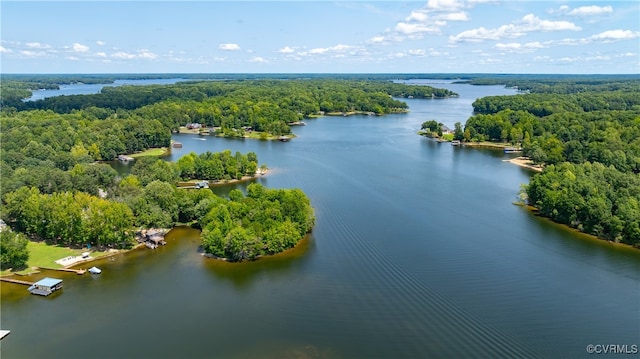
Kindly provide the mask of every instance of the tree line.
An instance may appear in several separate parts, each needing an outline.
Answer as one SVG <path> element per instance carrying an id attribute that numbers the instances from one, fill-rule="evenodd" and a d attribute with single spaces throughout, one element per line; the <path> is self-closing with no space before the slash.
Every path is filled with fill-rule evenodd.
<path id="1" fill-rule="evenodd" d="M 462 136 L 464 141 L 487 141 L 511 143 L 522 147 L 524 155 L 530 158 L 533 162 L 545 165 L 543 173 L 535 175 L 522 192 L 528 197 L 529 203 L 539 209 L 540 213 L 556 221 L 602 238 L 640 247 L 638 201 L 640 191 L 640 81 L 634 80 L 616 82 L 603 79 L 602 81 L 575 83 L 569 81 L 547 82 L 533 86 L 528 85 L 533 93 L 505 96 L 494 96 L 478 99 L 473 103 L 475 114 L 467 120 Z"/>

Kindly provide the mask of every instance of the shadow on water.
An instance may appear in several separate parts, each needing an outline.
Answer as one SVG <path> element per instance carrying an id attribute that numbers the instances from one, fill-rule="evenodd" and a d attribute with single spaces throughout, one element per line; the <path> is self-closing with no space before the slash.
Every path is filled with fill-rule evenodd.
<path id="1" fill-rule="evenodd" d="M 219 279 L 230 282 L 238 288 L 248 287 L 253 282 L 263 277 L 285 277 L 294 270 L 299 270 L 308 261 L 315 249 L 315 243 L 312 233 L 300 241 L 297 246 L 277 255 L 262 257 L 254 261 L 238 263 L 228 262 L 220 260 L 210 259 L 206 260 L 204 264 L 208 271 L 214 275 Z"/>

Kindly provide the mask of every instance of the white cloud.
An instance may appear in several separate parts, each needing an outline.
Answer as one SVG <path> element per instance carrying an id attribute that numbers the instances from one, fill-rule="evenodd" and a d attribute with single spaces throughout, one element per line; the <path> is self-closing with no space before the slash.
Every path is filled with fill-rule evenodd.
<path id="1" fill-rule="evenodd" d="M 48 49 L 52 47 L 50 45 L 42 44 L 38 42 L 30 42 L 25 44 L 25 45 L 27 48 L 40 49 Z"/>
<path id="2" fill-rule="evenodd" d="M 422 11 L 415 11 L 414 9 L 408 17 L 406 17 L 405 21 L 410 22 L 414 21 L 423 22 L 427 20 L 428 16 L 426 12 Z"/>
<path id="3" fill-rule="evenodd" d="M 523 36 L 527 33 L 542 31 L 544 32 L 570 30 L 577 31 L 582 29 L 571 22 L 563 21 L 557 21 L 543 20 L 532 14 L 528 14 L 521 19 L 511 24 L 505 25 L 492 29 L 487 29 L 483 27 L 475 29 L 463 31 L 457 35 L 448 37 L 450 42 L 459 42 L 463 41 L 474 42 L 479 42 L 487 40 L 498 40 L 504 38 L 511 38 Z"/>
<path id="4" fill-rule="evenodd" d="M 255 63 L 265 63 L 269 62 L 265 59 L 261 57 L 255 57 L 251 59 L 248 61 Z"/>
<path id="5" fill-rule="evenodd" d="M 408 51 L 409 54 L 415 56 L 425 56 L 426 52 L 425 50 L 421 49 L 412 49 Z"/>
<path id="6" fill-rule="evenodd" d="M 102 57 L 103 58 L 107 57 L 106 53 L 104 52 L 100 52 L 96 53 L 97 58 L 98 57 Z"/>
<path id="7" fill-rule="evenodd" d="M 10 53 L 13 51 L 9 49 L 7 49 L 4 47 L 0 45 L 0 53 Z"/>
<path id="8" fill-rule="evenodd" d="M 110 56 L 112 57 L 120 59 L 133 59 L 137 57 L 135 56 L 137 55 L 128 53 L 121 51 L 114 53 Z"/>
<path id="9" fill-rule="evenodd" d="M 465 5 L 461 2 L 456 0 L 429 0 L 427 4 L 427 8 L 438 11 L 450 11 L 460 9 Z"/>
<path id="10" fill-rule="evenodd" d="M 97 42 L 96 40 L 96 44 L 100 46 L 103 46 L 107 44 L 103 41 L 98 40 Z"/>
<path id="11" fill-rule="evenodd" d="M 156 59 L 158 56 L 154 53 L 148 50 L 144 49 L 139 51 L 138 56 L 139 58 L 148 59 Z"/>
<path id="12" fill-rule="evenodd" d="M 137 53 L 129 53 L 122 51 L 121 51 L 111 54 L 111 57 L 119 59 L 127 60 L 130 59 L 146 59 L 151 60 L 155 59 L 159 56 L 158 55 L 148 50 L 144 49 L 142 50 L 138 50 Z"/>
<path id="13" fill-rule="evenodd" d="M 379 36 L 375 36 L 368 40 L 369 43 L 377 44 L 384 43 L 386 40 L 385 36 L 381 36 L 381 35 Z"/>
<path id="14" fill-rule="evenodd" d="M 468 14 L 465 12 L 452 12 L 454 13 L 450 13 L 437 16 L 437 18 L 441 20 L 452 21 L 468 21 L 469 19 Z"/>
<path id="15" fill-rule="evenodd" d="M 24 51 L 20 51 L 20 54 L 27 57 L 36 57 L 45 56 L 46 54 L 45 52 L 41 51 L 36 51 L 26 50 L 22 50 Z"/>
<path id="16" fill-rule="evenodd" d="M 300 53 L 302 54 L 300 55 L 315 54 L 313 55 L 319 54 L 323 54 L 331 52 L 336 53 L 342 53 L 347 51 L 350 50 L 356 49 L 356 47 L 348 45 L 340 44 L 337 45 L 332 47 L 322 48 L 316 48 L 312 49 L 307 52 Z"/>
<path id="17" fill-rule="evenodd" d="M 278 50 L 277 52 L 281 53 L 288 54 L 295 52 L 295 50 L 294 49 L 287 46 L 285 46 L 285 47 Z"/>
<path id="18" fill-rule="evenodd" d="M 396 25 L 395 30 L 399 33 L 407 35 L 411 35 L 425 33 L 429 32 L 431 33 L 435 33 L 439 32 L 440 28 L 433 26 L 429 26 L 425 24 L 419 23 L 409 23 L 401 22 Z"/>
<path id="19" fill-rule="evenodd" d="M 613 12 L 613 8 L 610 6 L 606 6 L 600 7 L 602 6 L 591 5 L 593 6 L 585 6 L 576 8 L 568 12 L 568 15 L 577 16 L 586 16 L 599 15 Z"/>
<path id="20" fill-rule="evenodd" d="M 73 51 L 76 52 L 87 52 L 89 51 L 89 47 L 78 43 L 74 43 L 72 46 Z"/>
<path id="21" fill-rule="evenodd" d="M 240 50 L 240 46 L 238 44 L 230 43 L 224 43 L 226 44 L 221 44 L 219 45 L 219 49 L 227 51 L 236 51 Z"/>
<path id="22" fill-rule="evenodd" d="M 620 40 L 624 40 L 636 38 L 640 36 L 640 32 L 635 32 L 628 30 L 622 30 L 611 30 L 600 33 L 592 36 L 591 39 L 595 41 L 601 41 L 610 42 Z"/>
<path id="23" fill-rule="evenodd" d="M 507 52 L 513 52 L 520 53 L 531 52 L 537 49 L 548 47 L 539 42 L 535 41 L 537 42 L 532 42 L 524 44 L 518 43 L 497 43 L 495 46 L 496 49 L 501 50 Z"/>

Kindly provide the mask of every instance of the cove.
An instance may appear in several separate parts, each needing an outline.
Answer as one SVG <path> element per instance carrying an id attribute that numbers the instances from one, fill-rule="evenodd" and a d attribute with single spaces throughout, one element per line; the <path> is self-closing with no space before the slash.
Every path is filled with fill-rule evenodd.
<path id="1" fill-rule="evenodd" d="M 228 139 L 177 134 L 172 137 L 184 145 L 166 158 L 172 161 L 191 151 L 254 151 L 271 171 L 255 181 L 272 188 L 300 188 L 308 195 L 316 211 L 316 226 L 303 244 L 293 252 L 248 263 L 222 263 L 205 259 L 198 253 L 199 231 L 179 227 L 168 234 L 168 245 L 155 250 L 140 250 L 94 264 L 104 270 L 100 276 L 63 275 L 65 286 L 61 294 L 45 298 L 29 295 L 24 286 L 1 283 L 2 329 L 12 330 L 0 348 L 1 357 L 132 358 L 266 358 L 296 357 L 359 358 L 474 357 L 585 357 L 587 344 L 636 344 L 640 334 L 640 256 L 639 251 L 590 240 L 514 205 L 520 184 L 529 182 L 531 171 L 500 161 L 508 156 L 499 151 L 461 148 L 429 140 L 415 134 L 424 120 L 435 119 L 451 127 L 471 116 L 471 103 L 478 97 L 515 92 L 501 87 L 442 83 L 461 97 L 443 100 L 408 100 L 410 113 L 385 116 L 323 117 L 293 129 L 297 138 L 288 142 Z M 247 183 L 214 188 L 219 195 L 226 195 L 232 188 L 246 189 Z"/>

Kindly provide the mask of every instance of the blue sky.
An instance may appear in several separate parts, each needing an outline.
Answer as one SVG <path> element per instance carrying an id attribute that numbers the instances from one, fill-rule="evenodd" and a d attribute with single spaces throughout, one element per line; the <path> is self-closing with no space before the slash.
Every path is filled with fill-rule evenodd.
<path id="1" fill-rule="evenodd" d="M 2 73 L 294 73 L 440 73 L 444 72 L 467 73 L 640 73 L 640 1 L 521 1 L 467 0 L 389 1 L 100 1 L 2 1 L 0 5 L 1 22 L 0 67 Z"/>

